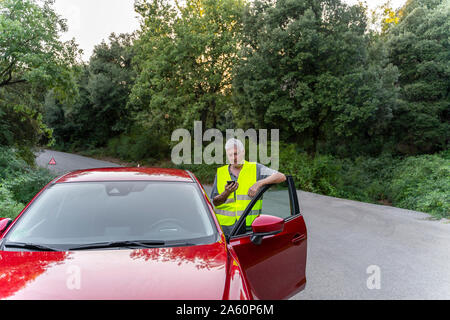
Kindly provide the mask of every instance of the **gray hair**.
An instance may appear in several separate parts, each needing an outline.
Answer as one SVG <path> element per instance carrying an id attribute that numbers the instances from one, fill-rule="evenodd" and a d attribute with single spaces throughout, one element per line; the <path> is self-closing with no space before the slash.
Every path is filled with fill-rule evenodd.
<path id="1" fill-rule="evenodd" d="M 244 145 L 243 144 L 240 140 L 233 138 L 227 141 L 225 145 L 225 150 L 231 149 L 232 148 L 236 146 L 240 151 L 245 151 Z"/>

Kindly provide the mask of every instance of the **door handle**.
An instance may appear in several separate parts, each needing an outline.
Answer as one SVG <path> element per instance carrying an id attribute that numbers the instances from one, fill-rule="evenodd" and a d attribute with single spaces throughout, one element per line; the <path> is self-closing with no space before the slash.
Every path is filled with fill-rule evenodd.
<path id="1" fill-rule="evenodd" d="M 306 235 L 304 234 L 297 234 L 293 237 L 292 242 L 292 243 L 297 244 L 306 239 Z"/>

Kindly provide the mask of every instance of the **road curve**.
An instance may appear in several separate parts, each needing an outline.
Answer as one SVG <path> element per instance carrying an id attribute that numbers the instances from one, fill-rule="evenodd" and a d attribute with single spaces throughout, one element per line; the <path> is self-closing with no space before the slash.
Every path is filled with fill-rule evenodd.
<path id="1" fill-rule="evenodd" d="M 41 167 L 47 168 L 53 172 L 60 174 L 63 174 L 71 171 L 85 169 L 93 168 L 110 167 L 120 167 L 117 164 L 109 162 L 94 159 L 87 157 L 72 154 L 68 153 L 49 150 L 44 149 L 34 154 L 36 155 L 36 164 Z M 52 158 L 56 161 L 56 165 L 50 165 L 49 163 Z"/>
<path id="2" fill-rule="evenodd" d="M 298 191 L 300 206 L 308 228 L 307 288 L 291 299 L 450 299 L 450 224 L 448 220 L 432 221 L 427 214 L 408 210 L 341 199 Z M 59 173 L 80 169 L 104 167 L 117 167 L 117 164 L 66 153 L 44 150 L 36 158 L 37 164 Z M 47 165 L 52 157 L 57 161 L 55 166 Z M 208 192 L 211 187 L 205 186 Z"/>

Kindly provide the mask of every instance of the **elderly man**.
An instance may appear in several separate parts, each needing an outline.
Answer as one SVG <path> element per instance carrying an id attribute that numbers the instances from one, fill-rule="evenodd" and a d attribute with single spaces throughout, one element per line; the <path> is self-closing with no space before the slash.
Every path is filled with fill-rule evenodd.
<path id="1" fill-rule="evenodd" d="M 287 179 L 284 174 L 258 163 L 254 163 L 245 161 L 245 148 L 241 141 L 236 139 L 231 139 L 226 142 L 225 148 L 230 164 L 218 168 L 210 198 L 215 206 L 215 212 L 225 234 L 229 235 L 236 223 L 251 200 L 258 192 L 261 187 L 268 184 L 275 184 L 283 182 Z M 257 201 L 246 219 L 246 226 L 250 227 L 255 218 L 259 215 L 262 207 L 262 200 Z"/>

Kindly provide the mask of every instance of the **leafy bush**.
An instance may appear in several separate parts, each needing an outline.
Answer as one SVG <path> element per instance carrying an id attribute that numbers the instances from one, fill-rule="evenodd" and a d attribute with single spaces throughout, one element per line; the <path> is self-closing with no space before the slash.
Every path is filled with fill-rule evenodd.
<path id="1" fill-rule="evenodd" d="M 106 150 L 106 154 L 128 161 L 137 161 L 146 160 L 150 161 L 155 160 L 159 161 L 169 155 L 170 151 L 167 142 L 162 140 L 161 136 L 159 134 L 141 127 L 134 127 L 130 133 L 120 135 L 109 140 Z"/>
<path id="2" fill-rule="evenodd" d="M 280 150 L 280 171 L 293 176 L 297 188 L 306 191 L 332 196 L 360 201 L 376 203 L 385 201 L 399 207 L 429 213 L 439 218 L 444 217 L 450 217 L 450 152 L 447 150 L 435 155 L 427 155 L 405 158 L 395 158 L 388 154 L 375 158 L 365 157 L 359 157 L 355 159 L 341 159 L 326 155 L 318 155 L 313 159 L 293 145 L 284 145 Z"/>
<path id="3" fill-rule="evenodd" d="M 215 164 L 211 165 L 208 165 L 204 164 L 202 165 L 181 165 L 175 166 L 175 168 L 187 170 L 191 171 L 199 180 L 202 184 L 213 184 L 217 169 L 220 165 Z"/>
<path id="4" fill-rule="evenodd" d="M 9 218 L 14 219 L 22 210 L 25 206 L 25 205 L 17 202 L 13 200 L 13 196 L 11 192 L 6 188 L 2 185 L 0 185 L 0 217 L 3 218 Z"/>
<path id="5" fill-rule="evenodd" d="M 431 213 L 439 217 L 450 217 L 450 161 L 438 155 L 424 155 L 420 156 L 407 158 L 394 170 L 390 189 L 394 204 L 399 207 Z M 443 157 L 446 154 L 442 153 Z"/>
<path id="6" fill-rule="evenodd" d="M 42 168 L 38 168 L 40 169 L 30 170 L 23 174 L 18 175 L 14 178 L 8 181 L 4 185 L 12 192 L 13 200 L 22 203 L 27 203 L 48 183 L 56 177 L 47 170 Z"/>
<path id="7" fill-rule="evenodd" d="M 23 153 L 11 148 L 0 147 L 0 217 L 15 218 L 29 201 L 49 182 L 56 176 L 46 169 L 40 168 L 34 168 L 27 163 L 22 157 Z"/>
<path id="8" fill-rule="evenodd" d="M 391 176 L 396 164 L 402 160 L 393 158 L 389 155 L 384 155 L 378 158 L 362 157 L 358 157 L 354 160 L 348 159 L 339 160 L 343 163 L 339 179 L 338 187 L 340 197 L 360 201 L 377 203 L 381 200 L 386 200 L 391 203 L 391 198 L 389 192 L 389 187 Z"/>
<path id="9" fill-rule="evenodd" d="M 334 196 L 338 196 L 339 193 L 336 187 L 342 168 L 342 164 L 330 155 L 319 155 L 314 158 L 312 158 L 304 152 L 299 152 L 293 144 L 280 147 L 280 171 L 286 174 L 292 175 L 298 188 L 306 191 Z"/>
<path id="10" fill-rule="evenodd" d="M 28 166 L 26 162 L 11 148 L 4 147 L 0 147 L 0 180 L 10 177 L 17 174 L 25 172 L 25 171 Z"/>

